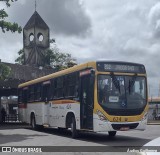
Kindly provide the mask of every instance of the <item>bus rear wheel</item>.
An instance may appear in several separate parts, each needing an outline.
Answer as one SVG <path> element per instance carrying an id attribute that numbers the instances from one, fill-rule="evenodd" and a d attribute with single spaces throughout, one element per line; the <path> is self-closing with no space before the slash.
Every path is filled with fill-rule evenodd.
<path id="1" fill-rule="evenodd" d="M 76 129 L 76 121 L 74 117 L 72 117 L 71 128 L 72 138 L 77 138 L 78 136 L 78 131 Z"/>
<path id="2" fill-rule="evenodd" d="M 34 129 L 35 131 L 36 127 L 36 123 L 35 116 L 33 114 L 31 117 L 31 125 L 32 129 Z"/>
<path id="3" fill-rule="evenodd" d="M 34 130 L 43 130 L 44 129 L 43 125 L 37 125 L 36 122 L 35 115 L 32 115 L 31 118 L 31 128 Z"/>
<path id="4" fill-rule="evenodd" d="M 59 132 L 64 132 L 66 129 L 67 128 L 58 127 Z"/>
<path id="5" fill-rule="evenodd" d="M 114 137 L 116 135 L 116 131 L 110 131 L 108 132 L 109 136 L 110 137 Z"/>

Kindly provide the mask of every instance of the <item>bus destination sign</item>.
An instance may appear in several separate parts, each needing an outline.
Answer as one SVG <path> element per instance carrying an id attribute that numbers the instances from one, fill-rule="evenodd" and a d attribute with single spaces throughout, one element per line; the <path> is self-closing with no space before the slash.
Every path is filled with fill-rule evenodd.
<path id="1" fill-rule="evenodd" d="M 130 63 L 122 63 L 114 62 L 116 63 L 111 62 L 113 63 L 107 62 L 109 63 L 105 62 L 98 62 L 97 65 L 97 69 L 98 71 L 107 72 L 105 71 L 112 72 L 120 72 L 135 73 L 145 73 L 145 69 L 143 65 L 134 64 Z"/>

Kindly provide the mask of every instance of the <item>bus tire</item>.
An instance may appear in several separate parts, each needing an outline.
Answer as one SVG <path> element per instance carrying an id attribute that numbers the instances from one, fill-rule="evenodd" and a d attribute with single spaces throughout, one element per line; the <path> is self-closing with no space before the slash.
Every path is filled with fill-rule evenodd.
<path id="1" fill-rule="evenodd" d="M 36 127 L 36 123 L 35 116 L 33 114 L 31 117 L 31 125 L 32 129 L 34 129 L 35 131 Z"/>
<path id="2" fill-rule="evenodd" d="M 43 130 L 44 129 L 43 125 L 37 125 L 36 122 L 35 115 L 33 113 L 31 116 L 31 128 L 34 130 Z"/>
<path id="3" fill-rule="evenodd" d="M 78 131 L 76 129 L 76 122 L 75 117 L 72 117 L 71 128 L 72 138 L 77 138 L 78 136 Z"/>
<path id="4" fill-rule="evenodd" d="M 116 131 L 110 131 L 108 132 L 109 136 L 110 137 L 114 137 L 116 135 Z"/>
<path id="5" fill-rule="evenodd" d="M 66 130 L 66 128 L 58 127 L 59 132 L 62 132 Z"/>

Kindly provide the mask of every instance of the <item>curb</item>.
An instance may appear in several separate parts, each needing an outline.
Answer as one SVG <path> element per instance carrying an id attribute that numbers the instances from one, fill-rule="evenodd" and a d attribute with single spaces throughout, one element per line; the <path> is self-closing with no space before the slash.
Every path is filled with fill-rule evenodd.
<path id="1" fill-rule="evenodd" d="M 147 125 L 160 125 L 160 123 L 147 123 Z"/>

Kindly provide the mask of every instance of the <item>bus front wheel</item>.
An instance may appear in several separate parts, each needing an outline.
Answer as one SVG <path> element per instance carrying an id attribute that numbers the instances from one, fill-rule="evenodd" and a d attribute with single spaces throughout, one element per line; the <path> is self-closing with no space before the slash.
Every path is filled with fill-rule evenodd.
<path id="1" fill-rule="evenodd" d="M 110 131 L 108 132 L 109 136 L 110 137 L 114 137 L 116 135 L 116 131 Z"/>
<path id="2" fill-rule="evenodd" d="M 76 122 L 74 117 L 72 117 L 71 127 L 72 137 L 73 138 L 77 138 L 78 136 L 78 131 L 76 129 Z"/>

